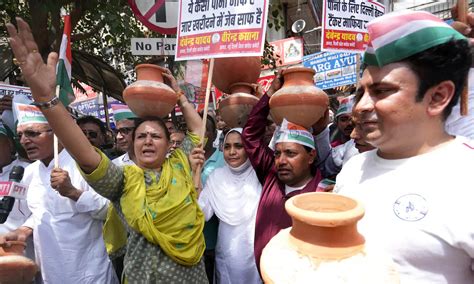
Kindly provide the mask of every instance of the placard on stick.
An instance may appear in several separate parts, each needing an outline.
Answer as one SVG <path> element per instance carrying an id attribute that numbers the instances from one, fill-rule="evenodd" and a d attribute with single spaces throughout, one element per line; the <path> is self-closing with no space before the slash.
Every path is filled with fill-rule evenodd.
<path id="1" fill-rule="evenodd" d="M 182 0 L 180 3 L 178 18 L 177 48 L 175 59 L 182 60 L 243 56 L 261 56 L 263 52 L 267 19 L 268 5 L 268 0 L 223 0 L 217 1 L 205 0 L 201 1 L 191 0 Z"/>

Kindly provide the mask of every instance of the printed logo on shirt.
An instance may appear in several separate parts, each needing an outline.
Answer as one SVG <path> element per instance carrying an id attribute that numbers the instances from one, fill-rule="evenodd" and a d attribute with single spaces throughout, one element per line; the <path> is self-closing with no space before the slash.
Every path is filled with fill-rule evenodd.
<path id="1" fill-rule="evenodd" d="M 420 195 L 416 194 L 407 194 L 400 197 L 395 201 L 393 206 L 393 210 L 397 217 L 403 220 L 408 221 L 418 221 L 422 219 L 427 215 L 428 211 L 428 203 L 425 198 Z"/>
<path id="2" fill-rule="evenodd" d="M 464 145 L 472 150 L 474 150 L 474 146 L 472 146 L 466 143 L 463 143 Z"/>

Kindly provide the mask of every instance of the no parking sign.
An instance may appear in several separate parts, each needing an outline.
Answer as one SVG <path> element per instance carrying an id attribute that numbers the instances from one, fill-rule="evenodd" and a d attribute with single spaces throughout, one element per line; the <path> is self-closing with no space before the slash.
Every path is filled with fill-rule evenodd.
<path id="1" fill-rule="evenodd" d="M 157 32 L 164 34 L 176 34 L 177 30 L 177 18 L 179 6 L 179 0 L 128 0 L 130 6 L 137 19 L 150 29 Z"/>

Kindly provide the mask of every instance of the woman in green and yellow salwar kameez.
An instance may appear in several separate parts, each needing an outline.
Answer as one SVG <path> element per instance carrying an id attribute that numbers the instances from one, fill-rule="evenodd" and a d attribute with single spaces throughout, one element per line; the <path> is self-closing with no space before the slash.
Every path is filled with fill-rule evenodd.
<path id="1" fill-rule="evenodd" d="M 129 283 L 207 283 L 204 265 L 201 259 L 205 246 L 202 233 L 204 218 L 196 200 L 196 194 L 192 180 L 190 166 L 185 153 L 179 149 L 169 153 L 170 144 L 169 132 L 160 118 L 144 119 L 138 123 L 133 135 L 137 166 L 116 166 L 101 152 L 92 146 L 61 103 L 57 103 L 55 96 L 57 53 L 50 53 L 46 65 L 42 59 L 28 25 L 22 19 L 17 19 L 18 31 L 11 25 L 7 26 L 11 37 L 10 44 L 17 60 L 21 63 L 22 73 L 30 88 L 35 101 L 40 108 L 61 143 L 74 158 L 86 179 L 95 190 L 112 202 L 104 229 L 104 237 L 108 251 L 115 254 L 125 250 L 124 271 L 124 279 Z M 194 134 L 199 132 L 202 121 L 194 108 L 181 93 L 169 70 L 162 73 L 179 97 L 179 104 L 188 127 L 188 138 L 195 144 L 199 138 Z"/>

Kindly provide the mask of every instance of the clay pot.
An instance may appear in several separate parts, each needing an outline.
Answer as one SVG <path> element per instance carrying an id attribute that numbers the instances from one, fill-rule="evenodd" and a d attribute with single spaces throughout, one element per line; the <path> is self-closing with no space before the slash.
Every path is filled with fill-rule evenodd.
<path id="1" fill-rule="evenodd" d="M 163 82 L 162 72 L 164 72 L 164 68 L 150 64 L 141 64 L 136 66 L 137 77 L 137 81 L 126 87 L 123 93 L 123 97 L 126 103 L 129 107 L 137 116 L 142 117 L 152 116 L 159 117 L 165 117 L 172 111 L 176 104 L 178 99 L 176 92 Z"/>
<path id="2" fill-rule="evenodd" d="M 244 127 L 250 113 L 254 105 L 258 103 L 259 99 L 255 96 L 251 84 L 245 83 L 236 83 L 230 86 L 231 94 L 226 98 L 222 100 L 219 104 L 219 109 L 221 117 L 226 124 L 231 128 L 240 127 Z"/>
<path id="3" fill-rule="evenodd" d="M 8 284 L 31 283 L 37 272 L 38 268 L 35 262 L 23 256 L 15 255 L 9 255 L 7 256 L 0 256 L 0 283 L 4 284 Z"/>
<path id="4" fill-rule="evenodd" d="M 365 242 L 364 237 L 357 231 L 357 221 L 363 217 L 365 211 L 362 205 L 353 199 L 340 195 L 329 193 L 319 193 L 309 193 L 298 195 L 291 199 L 285 203 L 285 208 L 292 219 L 292 227 L 289 238 L 290 242 L 301 252 L 309 256 L 327 259 L 340 259 L 350 257 L 361 251 Z"/>
<path id="5" fill-rule="evenodd" d="M 261 57 L 230 57 L 228 58 L 218 58 L 214 59 L 214 66 L 212 82 L 222 92 L 229 94 L 231 93 L 230 86 L 236 83 L 242 82 L 243 83 L 256 83 L 260 76 L 261 66 Z"/>
<path id="6" fill-rule="evenodd" d="M 26 243 L 22 241 L 7 241 L 5 244 L 0 246 L 0 256 L 9 255 L 23 255 L 26 247 Z"/>
<path id="7" fill-rule="evenodd" d="M 293 123 L 309 128 L 323 116 L 328 107 L 329 99 L 325 92 L 318 88 L 314 84 L 313 77 L 315 73 L 314 69 L 301 67 L 296 67 L 283 70 L 284 82 L 282 88 L 275 92 L 270 99 L 270 111 L 274 121 L 277 125 L 281 125 L 283 118 Z"/>

